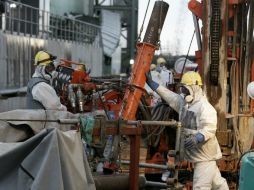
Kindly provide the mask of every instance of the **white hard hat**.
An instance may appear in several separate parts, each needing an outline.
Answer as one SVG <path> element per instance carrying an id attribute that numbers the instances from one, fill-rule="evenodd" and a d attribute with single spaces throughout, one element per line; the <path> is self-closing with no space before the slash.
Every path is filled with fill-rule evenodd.
<path id="1" fill-rule="evenodd" d="M 250 83 L 249 83 L 247 87 L 247 92 L 250 98 L 254 99 L 254 81 Z"/>
<path id="2" fill-rule="evenodd" d="M 193 71 L 197 68 L 198 64 L 194 63 L 188 59 L 184 58 L 186 57 L 182 57 L 178 59 L 177 59 L 174 65 L 174 68 L 177 74 L 178 72 L 178 74 L 182 73 L 182 69 L 183 70 L 183 74 L 184 73 L 188 71 Z M 183 69 L 184 66 L 184 71 Z"/>

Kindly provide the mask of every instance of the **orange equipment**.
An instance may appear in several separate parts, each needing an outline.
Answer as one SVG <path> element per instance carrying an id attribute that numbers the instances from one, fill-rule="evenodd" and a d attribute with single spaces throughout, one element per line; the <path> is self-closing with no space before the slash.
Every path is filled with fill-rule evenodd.
<path id="1" fill-rule="evenodd" d="M 169 5 L 162 1 L 156 1 L 154 6 L 150 20 L 147 29 L 144 39 L 144 42 L 137 44 L 137 53 L 134 65 L 129 82 L 129 88 L 126 89 L 126 91 L 120 113 L 120 117 L 125 120 L 134 120 L 140 100 L 143 92 L 145 92 L 143 88 L 145 84 L 146 78 L 145 73 L 149 71 L 151 63 L 154 53 L 157 48 L 159 40 L 159 35 L 161 31 L 168 9 Z"/>

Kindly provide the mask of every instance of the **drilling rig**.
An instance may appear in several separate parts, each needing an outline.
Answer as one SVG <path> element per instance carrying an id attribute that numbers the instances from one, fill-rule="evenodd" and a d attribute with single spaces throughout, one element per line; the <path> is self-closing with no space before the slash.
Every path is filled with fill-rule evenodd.
<path id="1" fill-rule="evenodd" d="M 193 13 L 193 18 L 198 48 L 195 61 L 198 65 L 200 73 L 204 82 L 204 89 L 211 104 L 216 108 L 218 115 L 218 129 L 216 134 L 224 157 L 218 161 L 219 168 L 232 190 L 237 189 L 238 185 L 239 160 L 242 154 L 250 149 L 253 141 L 253 134 L 252 127 L 253 119 L 252 115 L 254 106 L 254 102 L 248 98 L 246 87 L 249 82 L 254 80 L 254 41 L 253 37 L 254 15 L 254 1 L 250 0 L 204 0 L 202 1 L 190 0 L 188 6 L 189 10 Z M 66 60 L 62 60 L 61 70 L 72 75 L 71 85 L 63 82 L 61 85 L 62 90 L 60 94 L 62 99 L 72 112 L 90 112 L 95 109 L 104 110 L 108 120 L 151 120 L 152 116 L 151 110 L 146 108 L 149 106 L 149 97 L 144 89 L 144 85 L 146 80 L 145 73 L 148 71 L 155 52 L 158 47 L 159 38 L 168 8 L 168 4 L 162 1 L 156 1 L 145 35 L 143 42 L 137 42 L 137 52 L 134 67 L 128 80 L 93 78 L 89 76 L 89 72 L 84 70 L 70 69 L 70 65 L 76 65 L 80 64 Z M 159 140 L 160 144 L 150 157 L 156 156 L 148 163 L 163 163 L 167 162 L 167 158 L 163 157 L 163 151 L 167 152 L 169 148 L 167 139 L 170 135 L 171 141 L 177 141 L 177 135 L 173 136 L 168 133 L 164 133 Z M 180 182 L 184 183 L 188 190 L 192 188 L 191 180 L 192 168 L 191 163 L 181 162 L 182 167 L 179 175 L 185 174 L 185 180 Z M 137 149 L 140 145 L 140 139 L 133 135 L 131 141 Z M 133 178 L 137 178 L 138 165 L 136 161 L 133 167 L 136 173 Z M 137 151 L 135 155 L 130 156 L 130 160 L 138 160 L 139 154 Z M 198 26 L 202 21 L 202 27 Z M 130 187 L 136 189 L 135 185 Z"/>

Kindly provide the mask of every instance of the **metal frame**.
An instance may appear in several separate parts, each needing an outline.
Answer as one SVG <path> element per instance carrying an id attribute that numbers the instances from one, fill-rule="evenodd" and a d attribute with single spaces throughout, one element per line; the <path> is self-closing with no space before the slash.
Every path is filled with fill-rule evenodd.
<path id="1" fill-rule="evenodd" d="M 80 43 L 93 44 L 100 45 L 100 26 L 78 20 L 65 16 L 61 16 L 53 14 L 47 11 L 43 10 L 24 4 L 14 1 L 8 0 L 4 2 L 2 0 L 0 3 L 4 5 L 5 12 L 0 15 L 1 22 L 0 29 L 6 33 L 21 35 L 39 38 L 48 39 L 58 39 Z M 16 4 L 16 8 L 11 8 L 10 4 Z"/>
<path id="2" fill-rule="evenodd" d="M 125 135 L 129 136 L 130 142 L 130 162 L 124 162 L 123 164 L 127 163 L 130 165 L 129 170 L 129 190 L 139 190 L 139 167 L 148 167 L 165 169 L 166 168 L 175 170 L 175 174 L 173 178 L 168 178 L 166 183 L 163 185 L 167 186 L 174 186 L 173 189 L 182 187 L 182 185 L 178 183 L 178 164 L 182 161 L 183 153 L 183 142 L 181 133 L 182 130 L 181 123 L 174 120 L 168 121 L 149 121 L 137 120 L 139 121 L 132 120 L 128 120 L 114 121 L 104 120 L 104 127 L 100 126 L 96 126 L 93 130 L 93 136 L 100 136 L 104 130 L 103 134 L 108 135 Z M 155 127 L 157 125 L 176 128 L 176 141 L 175 150 L 170 150 L 171 154 L 170 157 L 175 157 L 175 163 L 171 165 L 163 166 L 165 165 L 147 164 L 140 164 L 139 162 L 140 148 L 140 144 L 141 136 L 143 129 L 143 125 L 151 127 Z M 0 121 L 24 121 L 39 122 L 37 121 L 44 122 L 56 122 L 62 124 L 79 124 L 80 120 L 78 119 L 69 119 L 49 120 L 33 119 L 29 120 L 25 119 L 6 118 L 4 119 L 0 119 Z M 161 183 L 157 185 L 162 185 Z"/>

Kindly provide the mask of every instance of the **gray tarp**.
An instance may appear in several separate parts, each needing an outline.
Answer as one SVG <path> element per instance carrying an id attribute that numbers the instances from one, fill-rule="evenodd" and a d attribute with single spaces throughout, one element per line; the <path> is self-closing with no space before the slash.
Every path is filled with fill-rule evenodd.
<path id="1" fill-rule="evenodd" d="M 56 121 L 60 119 L 78 119 L 80 115 L 78 114 L 73 114 L 69 112 L 64 111 L 46 110 L 35 110 L 21 109 L 19 110 L 14 110 L 0 113 L 0 142 L 17 142 L 22 141 L 30 137 L 31 135 L 39 133 L 42 130 L 46 128 L 57 128 L 63 131 L 67 131 L 72 128 L 73 124 L 61 124 L 57 122 L 43 122 L 46 120 L 54 120 Z M 24 121 L 13 121 L 5 122 L 9 119 L 18 119 Z M 43 121 L 30 121 L 32 120 L 43 120 Z"/>
<path id="2" fill-rule="evenodd" d="M 71 126 L 63 125 L 56 123 L 43 123 L 15 122 L 9 123 L 1 121 L 0 126 L 0 141 L 5 142 L 0 144 L 0 190 L 52 190 L 95 190 L 95 186 L 87 160 L 83 150 L 83 145 L 80 138 L 80 133 L 74 130 L 68 130 Z M 45 116 L 44 111 L 39 111 L 23 110 L 23 115 L 18 110 L 11 112 L 0 113 L 0 119 L 9 118 L 17 118 L 19 116 L 24 119 L 29 118 L 41 118 Z M 51 119 L 59 117 L 65 119 L 78 117 L 70 113 L 58 113 L 52 111 L 47 117 Z M 23 138 L 27 138 L 27 130 L 20 130 L 20 128 L 30 128 L 36 135 L 23 142 L 16 142 Z M 64 132 L 52 127 L 56 127 L 65 131 Z M 12 143 L 8 137 L 12 137 Z"/>

